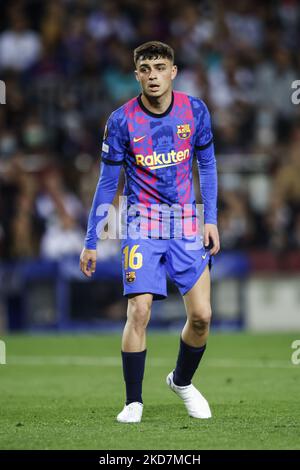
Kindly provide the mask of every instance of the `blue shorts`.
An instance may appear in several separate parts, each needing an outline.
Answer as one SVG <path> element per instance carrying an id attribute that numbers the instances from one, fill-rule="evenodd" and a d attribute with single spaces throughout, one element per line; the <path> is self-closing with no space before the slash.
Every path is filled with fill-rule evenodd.
<path id="1" fill-rule="evenodd" d="M 140 238 L 136 240 L 129 238 L 122 241 L 122 268 L 124 289 L 123 293 L 126 297 L 130 294 L 145 293 L 153 293 L 153 300 L 160 300 L 167 297 L 167 273 L 179 290 L 181 295 L 185 295 L 193 286 L 199 278 L 208 264 L 211 268 L 212 258 L 209 252 L 201 245 L 195 243 L 195 239 L 191 238 L 173 239 L 156 239 L 150 238 L 144 239 Z"/>

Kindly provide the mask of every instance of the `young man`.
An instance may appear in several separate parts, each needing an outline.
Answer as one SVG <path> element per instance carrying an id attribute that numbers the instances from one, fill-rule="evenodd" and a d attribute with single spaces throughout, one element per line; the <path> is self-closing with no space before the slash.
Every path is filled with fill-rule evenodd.
<path id="1" fill-rule="evenodd" d="M 211 317 L 209 268 L 211 257 L 219 251 L 219 238 L 217 226 L 217 178 L 209 112 L 201 100 L 172 90 L 172 83 L 177 73 L 177 68 L 174 64 L 174 51 L 170 46 L 156 41 L 141 44 L 134 52 L 135 73 L 142 90 L 141 95 L 131 100 L 113 113 L 108 120 L 103 140 L 101 172 L 89 218 L 86 240 L 80 259 L 80 266 L 83 273 L 89 277 L 95 272 L 97 234 L 101 225 L 98 208 L 102 204 L 111 204 L 116 193 L 121 166 L 124 166 L 126 179 L 124 193 L 127 197 L 128 207 L 137 204 L 147 208 L 142 225 L 148 222 L 148 209 L 158 204 L 165 204 L 169 207 L 176 205 L 183 208 L 187 204 L 191 204 L 192 212 L 188 214 L 195 218 L 195 201 L 192 176 L 192 159 L 196 155 L 200 176 L 200 183 L 204 209 L 204 245 L 196 249 L 190 246 L 194 240 L 188 229 L 179 237 L 174 235 L 174 221 L 168 237 L 154 236 L 152 231 L 145 237 L 138 239 L 129 235 L 122 241 L 122 262 L 124 293 L 128 298 L 127 320 L 122 337 L 122 353 L 123 370 L 126 387 L 126 403 L 123 410 L 117 415 L 117 420 L 124 423 L 141 422 L 143 409 L 142 388 L 146 354 L 146 329 L 150 316 L 152 301 L 166 297 L 166 272 L 177 286 L 183 298 L 187 316 L 187 320 L 181 334 L 179 350 L 176 367 L 167 377 L 167 384 L 183 401 L 190 416 L 204 419 L 212 417 L 206 398 L 190 383 L 205 350 Z M 162 219 L 161 214 L 151 223 L 161 231 Z M 128 209 L 129 221 L 134 220 L 133 212 Z"/>

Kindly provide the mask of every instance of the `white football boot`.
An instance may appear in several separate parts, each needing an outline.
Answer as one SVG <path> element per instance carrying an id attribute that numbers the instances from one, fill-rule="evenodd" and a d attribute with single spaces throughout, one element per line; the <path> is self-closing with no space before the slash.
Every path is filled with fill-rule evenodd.
<path id="1" fill-rule="evenodd" d="M 203 419 L 207 419 L 212 417 L 211 411 L 209 405 L 207 401 L 197 389 L 191 384 L 187 386 L 178 386 L 174 383 L 173 378 L 174 370 L 166 378 L 167 385 L 182 399 L 184 403 L 189 415 L 194 418 Z"/>
<path id="2" fill-rule="evenodd" d="M 143 408 L 143 404 L 138 402 L 133 402 L 128 405 L 125 405 L 123 409 L 117 416 L 117 420 L 118 422 L 127 423 L 136 423 L 140 422 L 142 418 Z"/>

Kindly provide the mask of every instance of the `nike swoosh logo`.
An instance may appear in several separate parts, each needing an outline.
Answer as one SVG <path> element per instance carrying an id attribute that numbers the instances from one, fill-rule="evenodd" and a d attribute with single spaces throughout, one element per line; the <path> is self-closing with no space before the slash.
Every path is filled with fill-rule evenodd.
<path id="1" fill-rule="evenodd" d="M 202 254 L 202 259 L 205 260 L 205 259 L 207 255 L 207 254 L 203 255 Z"/>
<path id="2" fill-rule="evenodd" d="M 138 142 L 145 138 L 146 136 L 145 135 L 143 136 L 138 138 L 134 137 L 133 140 L 134 142 Z"/>

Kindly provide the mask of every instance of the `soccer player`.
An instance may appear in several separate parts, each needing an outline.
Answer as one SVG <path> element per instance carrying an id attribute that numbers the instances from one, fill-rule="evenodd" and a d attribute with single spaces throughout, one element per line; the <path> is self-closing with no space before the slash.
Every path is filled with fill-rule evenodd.
<path id="1" fill-rule="evenodd" d="M 148 219 L 148 209 L 157 204 L 180 207 L 188 206 L 193 208 L 190 214 L 193 220 L 196 211 L 192 174 L 193 156 L 197 158 L 204 211 L 204 243 L 193 249 L 188 245 L 195 240 L 188 229 L 179 237 L 174 235 L 174 219 L 170 226 L 170 237 L 154 236 L 152 231 L 138 239 L 129 235 L 122 239 L 122 265 L 124 292 L 128 299 L 127 319 L 122 338 L 122 357 L 123 371 L 126 388 L 126 404 L 117 417 L 118 422 L 128 423 L 141 422 L 143 409 L 142 388 L 146 355 L 146 328 L 150 317 L 152 301 L 167 298 L 166 281 L 167 272 L 183 297 L 187 319 L 181 334 L 176 367 L 167 377 L 167 384 L 183 401 L 189 415 L 195 418 L 206 419 L 211 417 L 210 405 L 191 382 L 205 351 L 211 317 L 210 294 L 210 265 L 212 258 L 220 249 L 217 225 L 217 177 L 210 118 L 206 105 L 199 99 L 173 90 L 172 83 L 177 73 L 177 68 L 174 64 L 174 50 L 169 46 L 156 40 L 143 44 L 134 50 L 135 75 L 141 87 L 141 94 L 128 102 L 112 113 L 108 120 L 103 139 L 101 170 L 89 218 L 85 245 L 80 257 L 80 269 L 89 278 L 95 271 L 97 234 L 101 225 L 101 211 L 97 210 L 102 204 L 111 204 L 116 193 L 121 166 L 125 169 L 125 183 L 124 194 L 127 198 L 128 224 L 135 219 L 129 208 L 136 204 L 147 208 L 141 227 Z M 161 231 L 162 219 L 161 212 L 152 223 Z"/>

